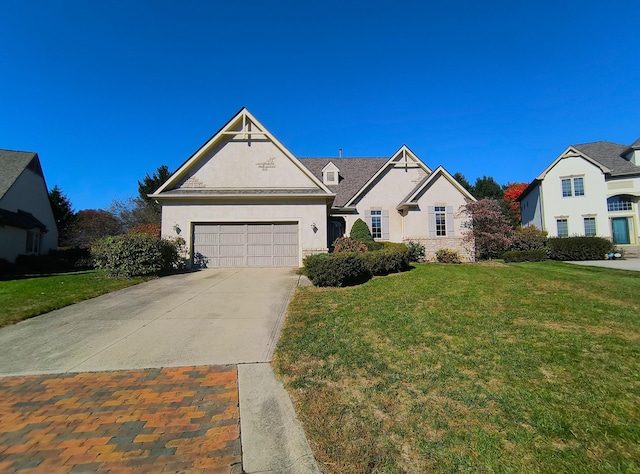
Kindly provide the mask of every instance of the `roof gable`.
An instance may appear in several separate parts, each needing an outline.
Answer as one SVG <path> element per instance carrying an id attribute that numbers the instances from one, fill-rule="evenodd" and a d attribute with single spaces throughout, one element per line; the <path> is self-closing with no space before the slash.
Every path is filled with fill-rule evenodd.
<path id="1" fill-rule="evenodd" d="M 582 152 L 574 146 L 570 146 L 547 167 L 535 180 L 541 181 L 544 179 L 551 169 L 553 169 L 562 159 L 567 158 L 577 157 L 581 158 L 600 169 L 604 174 L 612 172 L 609 168 Z"/>
<path id="2" fill-rule="evenodd" d="M 398 151 L 370 178 L 346 204 L 345 207 L 353 206 L 361 196 L 363 196 L 376 182 L 383 173 L 387 170 L 394 167 L 407 169 L 410 168 L 421 168 L 427 175 L 431 174 L 431 170 L 405 145 L 402 145 Z"/>
<path id="3" fill-rule="evenodd" d="M 427 188 L 438 179 L 445 179 L 451 183 L 463 196 L 466 200 L 475 201 L 477 200 L 470 194 L 468 190 L 461 185 L 444 167 L 438 166 L 432 173 L 427 176 L 419 183 L 416 186 L 396 208 L 399 209 L 410 207 L 417 205 L 417 201 Z"/>
<path id="4" fill-rule="evenodd" d="M 38 175 L 43 176 L 42 170 L 37 153 L 7 150 L 0 149 L 0 168 L 2 171 L 0 174 L 0 198 L 1 200 L 25 169 L 30 169 Z"/>
<path id="5" fill-rule="evenodd" d="M 166 182 L 151 196 L 156 198 L 192 194 L 202 196 L 208 192 L 212 195 L 229 194 L 254 194 L 279 192 L 284 195 L 297 192 L 332 195 L 331 191 L 267 130 L 247 109 L 243 108 L 174 172 Z"/>

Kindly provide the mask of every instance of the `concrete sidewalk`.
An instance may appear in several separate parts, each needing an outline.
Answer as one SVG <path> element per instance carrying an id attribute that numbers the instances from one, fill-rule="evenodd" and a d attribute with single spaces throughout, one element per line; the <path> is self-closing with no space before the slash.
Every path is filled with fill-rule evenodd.
<path id="1" fill-rule="evenodd" d="M 0 329 L 0 376 L 109 371 L 192 366 L 237 365 L 240 397 L 242 452 L 246 473 L 271 472 L 319 472 L 286 392 L 271 370 L 271 362 L 289 300 L 300 279 L 291 268 L 249 268 L 245 269 L 212 269 L 161 278 L 105 295 Z"/>
<path id="2" fill-rule="evenodd" d="M 600 267 L 605 268 L 635 271 L 640 271 L 640 259 L 629 258 L 631 259 L 604 260 L 584 261 L 574 261 L 566 262 L 577 265 Z"/>

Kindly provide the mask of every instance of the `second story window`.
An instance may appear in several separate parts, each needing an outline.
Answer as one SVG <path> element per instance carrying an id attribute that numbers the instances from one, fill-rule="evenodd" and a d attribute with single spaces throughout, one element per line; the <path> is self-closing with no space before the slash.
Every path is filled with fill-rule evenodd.
<path id="1" fill-rule="evenodd" d="M 564 197 L 581 196 L 585 196 L 584 181 L 584 177 L 577 177 L 575 178 L 565 178 L 561 179 L 562 195 Z"/>

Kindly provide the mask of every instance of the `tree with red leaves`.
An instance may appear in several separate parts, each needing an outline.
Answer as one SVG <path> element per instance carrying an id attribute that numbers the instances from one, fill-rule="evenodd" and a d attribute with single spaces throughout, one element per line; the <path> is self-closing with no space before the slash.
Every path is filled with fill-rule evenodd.
<path id="1" fill-rule="evenodd" d="M 516 200 L 528 186 L 530 184 L 525 182 L 517 183 L 508 183 L 504 188 L 504 200 L 507 205 L 508 203 L 508 216 L 514 226 L 517 227 L 521 222 L 521 216 L 520 203 L 516 201 Z"/>

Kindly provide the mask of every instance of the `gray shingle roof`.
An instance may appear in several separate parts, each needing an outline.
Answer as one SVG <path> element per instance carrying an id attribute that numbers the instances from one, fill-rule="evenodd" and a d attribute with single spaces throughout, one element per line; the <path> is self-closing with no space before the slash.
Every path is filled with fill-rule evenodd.
<path id="1" fill-rule="evenodd" d="M 635 174 L 640 174 L 640 168 L 639 167 L 621 157 L 630 148 L 627 146 L 605 141 L 600 141 L 572 146 L 574 148 L 611 170 L 611 176 L 617 176 Z"/>
<path id="2" fill-rule="evenodd" d="M 331 161 L 339 170 L 339 185 L 326 185 L 336 196 L 332 207 L 343 207 L 389 160 L 388 156 L 387 158 L 299 158 L 299 161 L 313 173 L 318 179 L 322 181 L 322 169 Z"/>
<path id="3" fill-rule="evenodd" d="M 37 154 L 33 152 L 24 152 L 0 149 L 0 199 L 2 199 L 6 193 L 20 175 L 37 156 Z M 39 162 L 36 169 L 40 171 Z"/>

